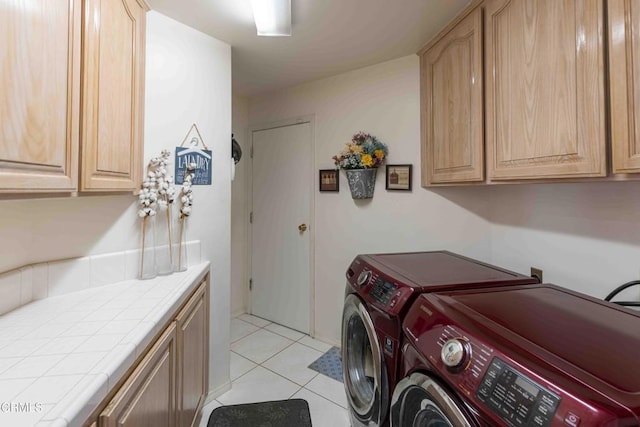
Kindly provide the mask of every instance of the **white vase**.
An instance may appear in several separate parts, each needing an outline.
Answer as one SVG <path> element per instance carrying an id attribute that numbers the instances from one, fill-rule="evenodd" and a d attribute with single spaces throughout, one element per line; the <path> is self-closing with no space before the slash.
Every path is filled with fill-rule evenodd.
<path id="1" fill-rule="evenodd" d="M 173 271 L 177 272 L 184 271 L 188 268 L 187 251 L 187 217 L 179 218 L 174 229 L 175 234 L 173 256 Z"/>
<path id="2" fill-rule="evenodd" d="M 139 272 L 139 278 L 145 280 L 155 278 L 157 275 L 156 263 L 155 226 L 156 228 L 155 216 L 145 216 L 142 220 L 142 230 L 141 234 L 142 236 Z"/>
<path id="3" fill-rule="evenodd" d="M 171 205 L 166 205 L 168 206 L 158 208 L 156 218 L 156 257 L 157 271 L 158 275 L 167 275 L 173 272 L 172 222 L 171 213 Z"/>

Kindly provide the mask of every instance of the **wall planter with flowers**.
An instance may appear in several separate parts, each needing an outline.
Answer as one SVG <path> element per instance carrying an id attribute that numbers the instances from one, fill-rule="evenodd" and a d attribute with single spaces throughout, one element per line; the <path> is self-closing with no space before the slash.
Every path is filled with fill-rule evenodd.
<path id="1" fill-rule="evenodd" d="M 352 136 L 352 141 L 346 144 L 345 148 L 333 158 L 336 166 L 345 170 L 351 194 L 353 199 L 367 199 L 372 198 L 374 193 L 377 168 L 383 164 L 388 154 L 388 149 L 387 145 L 368 133 L 359 132 Z"/>

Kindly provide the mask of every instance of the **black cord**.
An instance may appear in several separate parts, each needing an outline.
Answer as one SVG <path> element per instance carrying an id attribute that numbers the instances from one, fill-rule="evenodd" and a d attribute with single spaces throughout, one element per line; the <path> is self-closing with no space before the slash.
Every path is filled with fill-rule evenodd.
<path id="1" fill-rule="evenodd" d="M 636 307 L 640 307 L 640 302 L 636 301 L 613 301 L 612 303 L 623 306 Z"/>
<path id="2" fill-rule="evenodd" d="M 611 299 L 624 290 L 632 286 L 636 285 L 640 285 L 640 280 L 635 280 L 623 284 L 615 289 L 605 297 L 605 301 L 611 301 Z M 640 307 L 640 302 L 624 301 L 619 302 L 613 302 L 619 305 L 625 306 L 629 306 Z"/>

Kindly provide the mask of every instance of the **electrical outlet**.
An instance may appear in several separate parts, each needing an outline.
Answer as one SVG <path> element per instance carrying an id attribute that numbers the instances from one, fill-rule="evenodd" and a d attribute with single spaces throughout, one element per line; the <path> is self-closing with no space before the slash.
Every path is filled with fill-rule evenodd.
<path id="1" fill-rule="evenodd" d="M 543 270 L 538 268 L 532 267 L 530 269 L 530 276 L 535 278 L 538 279 L 539 283 L 543 283 Z"/>

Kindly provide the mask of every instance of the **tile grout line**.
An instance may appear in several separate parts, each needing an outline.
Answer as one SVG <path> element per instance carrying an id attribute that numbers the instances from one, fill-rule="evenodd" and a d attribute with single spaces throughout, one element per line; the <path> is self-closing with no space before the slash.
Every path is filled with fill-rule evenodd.
<path id="1" fill-rule="evenodd" d="M 305 385 L 301 385 L 298 383 L 271 369 L 267 367 L 262 365 L 258 365 L 271 372 L 277 375 L 298 386 L 303 387 L 304 387 L 310 382 L 318 375 L 321 373 L 316 372 L 312 379 L 308 381 Z"/>
<path id="2" fill-rule="evenodd" d="M 343 407 L 341 404 L 337 403 L 330 399 L 312 390 L 305 387 L 302 388 L 307 391 L 329 402 L 334 404 L 344 410 L 347 410 L 347 408 Z"/>
<path id="3" fill-rule="evenodd" d="M 236 340 L 232 344 L 250 336 L 262 329 L 292 342 L 278 351 L 267 359 L 260 363 L 258 363 L 230 349 L 230 351 L 256 365 L 235 379 L 231 381 L 233 388 L 233 382 L 249 373 L 259 367 L 260 367 L 282 378 L 298 387 L 297 391 L 290 395 L 288 399 L 290 399 L 302 390 L 305 390 L 321 398 L 330 403 L 334 404 L 345 411 L 347 409 L 341 404 L 306 387 L 322 373 L 315 371 L 315 375 L 303 385 L 301 385 L 294 381 L 263 365 L 297 342 L 298 343 L 309 349 L 319 352 L 323 356 L 335 346 L 329 345 L 329 350 L 321 350 L 301 342 L 306 336 L 315 341 L 309 334 L 304 334 L 295 341 L 290 338 L 265 328 L 273 324 L 286 328 L 286 326 L 280 325 L 274 322 L 270 322 L 263 326 L 259 326 L 236 317 L 236 319 L 258 328 L 258 329 Z M 220 401 L 215 400 L 223 406 L 225 406 Z M 333 378 L 329 377 L 328 378 L 335 381 Z"/>

